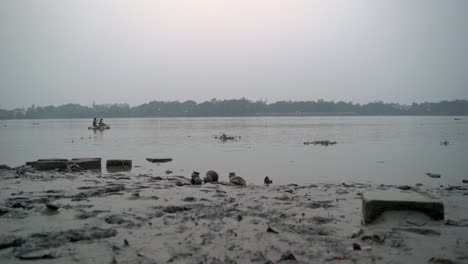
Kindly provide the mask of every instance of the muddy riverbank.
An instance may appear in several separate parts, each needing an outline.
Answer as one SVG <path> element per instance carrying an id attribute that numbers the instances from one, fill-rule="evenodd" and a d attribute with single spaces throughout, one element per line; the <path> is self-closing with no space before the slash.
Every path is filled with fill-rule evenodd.
<path id="1" fill-rule="evenodd" d="M 176 176 L 124 173 L 77 172 L 40 172 L 30 169 L 20 171 L 1 169 L 0 174 L 0 263 L 16 263 L 32 259 L 36 263 L 468 263 L 468 188 L 448 186 L 437 187 L 411 186 L 408 191 L 426 191 L 445 202 L 446 220 L 436 221 L 416 212 L 387 212 L 371 225 L 362 226 L 361 194 L 369 190 L 398 188 L 398 186 L 376 185 L 352 183 L 320 183 L 309 185 L 236 186 L 227 184 L 228 175 L 220 176 L 220 184 L 189 185 L 189 175 Z"/>

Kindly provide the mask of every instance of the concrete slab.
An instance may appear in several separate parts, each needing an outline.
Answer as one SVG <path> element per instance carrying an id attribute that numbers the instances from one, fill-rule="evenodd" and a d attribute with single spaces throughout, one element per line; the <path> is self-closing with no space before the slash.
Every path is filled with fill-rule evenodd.
<path id="1" fill-rule="evenodd" d="M 54 158 L 51 158 L 47 159 L 38 159 L 37 161 L 41 162 L 44 161 L 51 161 L 64 162 L 68 162 L 68 159 Z"/>
<path id="2" fill-rule="evenodd" d="M 417 192 L 408 192 L 396 190 L 389 190 L 385 191 L 373 191 L 364 193 L 362 197 L 362 208 L 364 224 L 369 224 L 384 211 L 393 210 L 414 210 L 422 212 L 430 216 L 436 220 L 444 219 L 444 205 L 441 201 L 427 193 Z"/>
<path id="3" fill-rule="evenodd" d="M 33 165 L 34 168 L 38 170 L 47 170 L 62 169 L 66 169 L 67 167 L 67 161 L 59 160 L 37 160 Z"/>
<path id="4" fill-rule="evenodd" d="M 172 158 L 146 158 L 146 160 L 152 163 L 162 163 L 171 162 L 172 160 Z"/>
<path id="5" fill-rule="evenodd" d="M 101 158 L 76 158 L 71 160 L 71 163 L 78 165 L 81 168 L 87 170 L 101 170 Z"/>
<path id="6" fill-rule="evenodd" d="M 128 167 L 132 167 L 132 160 L 107 160 L 106 165 L 106 167 L 122 167 L 120 168 Z"/>

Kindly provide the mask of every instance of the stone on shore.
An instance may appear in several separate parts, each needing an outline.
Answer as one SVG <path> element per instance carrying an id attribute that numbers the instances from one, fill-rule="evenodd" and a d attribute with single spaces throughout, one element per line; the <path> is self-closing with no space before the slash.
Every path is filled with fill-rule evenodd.
<path id="1" fill-rule="evenodd" d="M 63 159 L 39 159 L 32 165 L 35 169 L 40 170 L 46 170 L 63 169 L 67 169 L 68 161 L 69 160 Z"/>
<path id="2" fill-rule="evenodd" d="M 414 192 L 404 192 L 396 190 L 392 190 L 388 191 L 373 191 L 364 193 L 362 197 L 362 208 L 364 224 L 369 224 L 385 211 L 394 210 L 414 210 L 422 212 L 430 216 L 436 220 L 444 219 L 444 205 L 441 201 L 426 193 Z"/>
<path id="3" fill-rule="evenodd" d="M 74 164 L 78 165 L 81 169 L 88 170 L 101 170 L 101 158 L 78 158 L 70 160 L 73 165 Z"/>
<path id="4" fill-rule="evenodd" d="M 194 185 L 201 185 L 203 183 L 201 178 L 199 177 L 195 177 L 191 179 L 191 184 Z"/>
<path id="5" fill-rule="evenodd" d="M 229 178 L 229 182 L 232 184 L 240 186 L 246 186 L 246 182 L 242 177 L 238 176 L 230 176 Z"/>
<path id="6" fill-rule="evenodd" d="M 214 182 L 218 182 L 219 178 L 219 176 L 217 172 L 213 170 L 211 170 L 207 172 L 206 175 L 205 179 L 210 179 L 211 177 L 211 181 Z"/>

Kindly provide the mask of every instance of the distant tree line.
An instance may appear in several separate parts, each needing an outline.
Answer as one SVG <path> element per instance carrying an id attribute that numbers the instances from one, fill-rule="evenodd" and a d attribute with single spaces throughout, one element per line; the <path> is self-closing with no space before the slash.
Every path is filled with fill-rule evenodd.
<path id="1" fill-rule="evenodd" d="M 385 103 L 381 101 L 364 104 L 359 104 L 341 101 L 337 102 L 320 100 L 316 101 L 280 101 L 268 104 L 261 101 L 253 101 L 242 98 L 231 100 L 220 100 L 214 99 L 200 103 L 193 101 L 178 102 L 174 101 L 167 102 L 161 101 L 153 101 L 137 106 L 131 107 L 127 104 L 97 105 L 90 107 L 77 104 L 67 104 L 59 106 L 48 106 L 40 107 L 32 106 L 26 109 L 0 110 L 0 119 L 30 119 L 53 118 L 86 118 L 101 117 L 105 118 L 130 117 L 207 117 L 230 116 L 253 116 L 272 115 L 279 116 L 283 115 L 294 116 L 323 115 L 468 115 L 468 100 L 443 101 L 436 103 L 414 103 L 410 105 L 405 105 L 390 103 Z"/>

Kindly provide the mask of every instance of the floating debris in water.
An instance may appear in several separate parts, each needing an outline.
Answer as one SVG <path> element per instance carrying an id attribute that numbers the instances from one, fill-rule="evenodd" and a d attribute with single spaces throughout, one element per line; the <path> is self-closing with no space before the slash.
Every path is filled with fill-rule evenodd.
<path id="1" fill-rule="evenodd" d="M 304 145 L 316 145 L 327 146 L 331 146 L 337 144 L 337 142 L 336 141 L 324 140 L 318 140 L 320 141 L 304 142 Z"/>
<path id="2" fill-rule="evenodd" d="M 215 136 L 215 139 L 217 139 L 222 142 L 233 141 L 239 141 L 241 140 L 241 136 L 238 136 L 228 135 L 224 133 L 223 133 L 219 136 Z"/>

